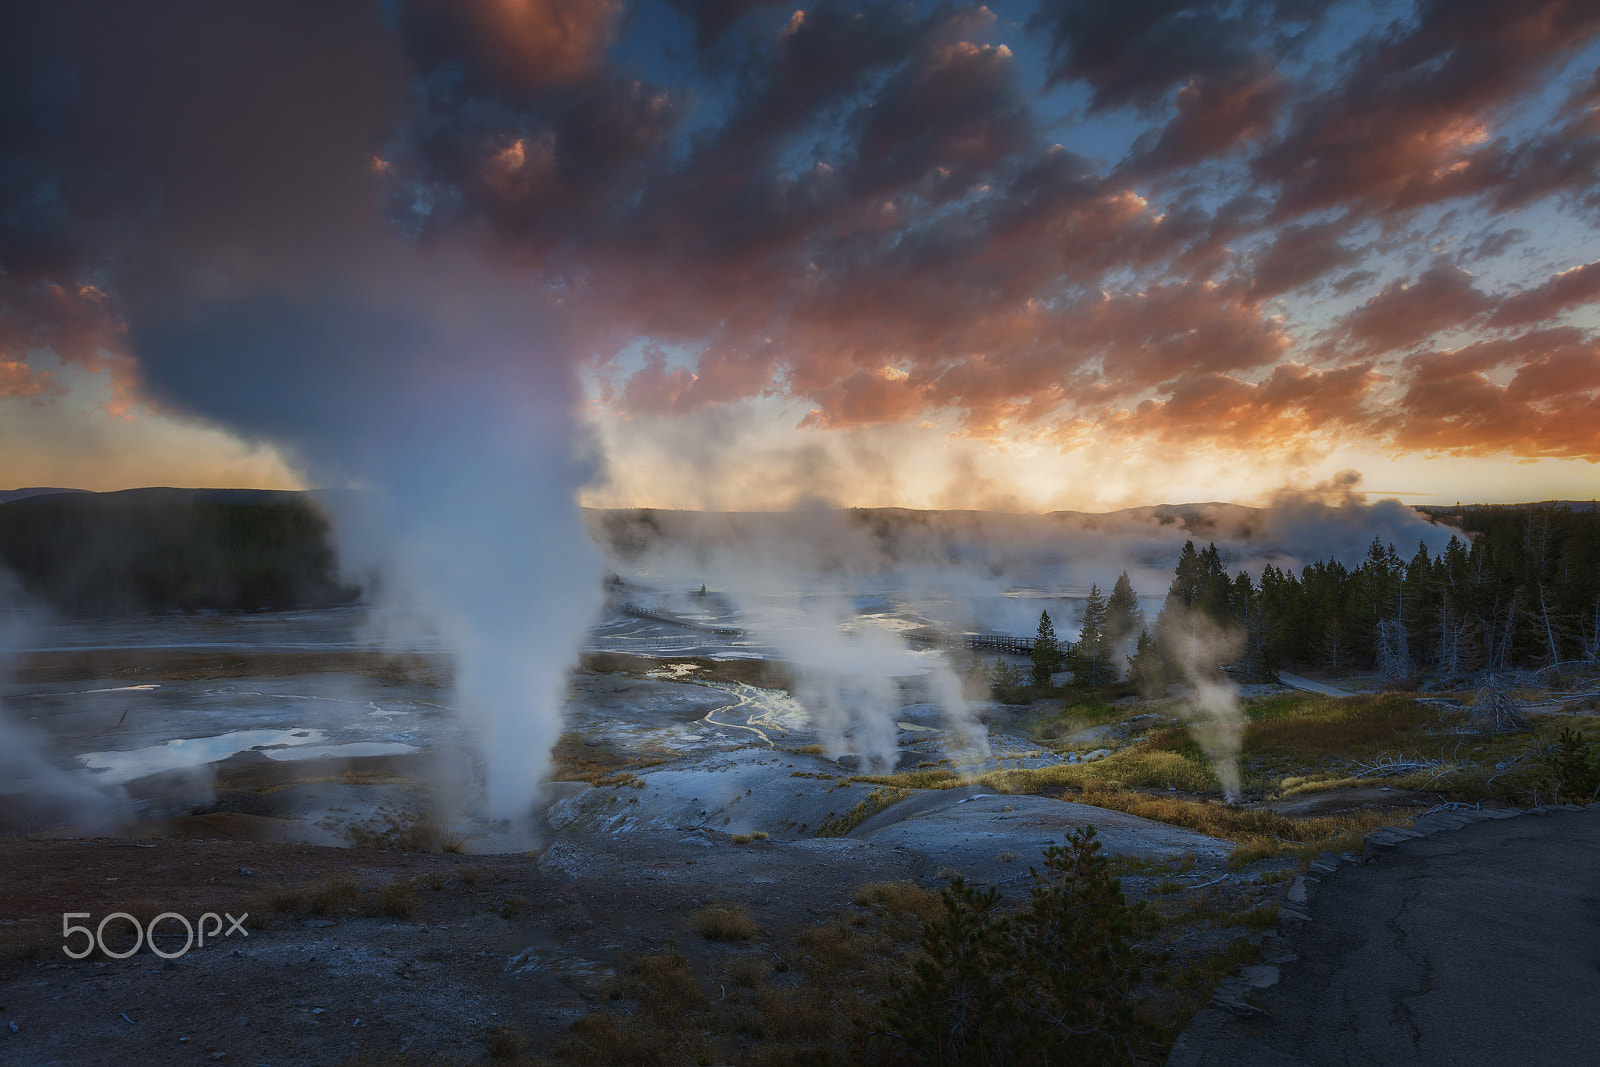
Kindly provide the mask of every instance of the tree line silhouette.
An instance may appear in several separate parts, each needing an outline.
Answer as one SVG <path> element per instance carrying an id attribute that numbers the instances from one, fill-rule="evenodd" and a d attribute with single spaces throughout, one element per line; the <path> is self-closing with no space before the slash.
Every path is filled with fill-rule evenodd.
<path id="1" fill-rule="evenodd" d="M 1214 543 L 1198 550 L 1192 540 L 1183 545 L 1162 610 L 1148 628 L 1125 571 L 1107 598 L 1092 586 L 1076 642 L 1059 641 L 1049 615 L 1042 613 L 1030 676 L 1002 667 L 991 681 L 1001 690 L 1048 688 L 1051 676 L 1068 669 L 1076 686 L 1099 685 L 1121 678 L 1157 684 L 1180 676 L 1172 651 L 1199 619 L 1229 639 L 1222 660 L 1249 678 L 1266 678 L 1281 669 L 1378 671 L 1397 683 L 1426 676 L 1459 677 L 1485 671 L 1557 669 L 1600 662 L 1600 512 L 1541 504 L 1470 508 L 1460 513 L 1460 531 L 1435 555 L 1421 542 L 1409 558 L 1376 537 L 1360 563 L 1352 568 L 1332 558 L 1310 562 L 1299 572 L 1269 564 L 1256 579 L 1242 569 L 1230 575 L 1227 559 Z"/>
<path id="2" fill-rule="evenodd" d="M 69 614 L 116 615 L 199 610 L 254 611 L 326 606 L 355 600 L 360 590 L 340 583 L 327 519 L 303 494 L 248 491 L 200 491 L 152 489 L 103 494 L 75 493 L 32 497 L 0 505 L 0 566 L 9 571 L 28 598 Z"/>

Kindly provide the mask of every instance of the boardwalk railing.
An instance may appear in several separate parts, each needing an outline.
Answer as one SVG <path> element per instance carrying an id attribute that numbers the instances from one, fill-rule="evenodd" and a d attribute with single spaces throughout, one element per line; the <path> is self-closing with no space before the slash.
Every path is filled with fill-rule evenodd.
<path id="1" fill-rule="evenodd" d="M 688 634 L 674 634 L 655 636 L 613 635 L 596 635 L 591 634 L 585 646 L 591 650 L 620 652 L 675 651 L 686 651 L 705 645 L 704 639 Z"/>
<path id="2" fill-rule="evenodd" d="M 1031 639 L 1014 637 L 1009 635 L 968 632 L 957 633 L 928 628 L 923 628 L 905 632 L 909 639 L 939 646 L 963 648 L 975 651 L 985 651 L 1024 656 L 1031 656 L 1035 642 Z"/>

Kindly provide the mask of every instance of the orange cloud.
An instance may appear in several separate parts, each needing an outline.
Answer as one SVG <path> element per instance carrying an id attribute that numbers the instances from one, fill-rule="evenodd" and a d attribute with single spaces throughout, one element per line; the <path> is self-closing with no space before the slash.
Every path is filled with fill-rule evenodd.
<path id="1" fill-rule="evenodd" d="M 43 398 L 64 394 L 65 390 L 56 377 L 48 372 L 37 372 L 25 362 L 0 359 L 0 399 Z"/>
<path id="2" fill-rule="evenodd" d="M 1443 329 L 1467 326 L 1494 305 L 1493 299 L 1476 288 L 1469 273 L 1441 259 L 1411 283 L 1394 281 L 1343 320 L 1344 334 L 1364 353 L 1377 354 L 1409 346 Z"/>
<path id="3" fill-rule="evenodd" d="M 29 397 L 46 398 L 63 394 L 64 388 L 52 373 L 32 371 L 26 363 L 31 350 L 49 349 L 62 364 L 92 373 L 105 373 L 112 395 L 106 406 L 113 414 L 126 415 L 139 390 L 140 378 L 136 361 L 124 351 L 125 329 L 115 302 L 94 286 L 66 287 L 58 284 L 46 283 L 10 292 L 12 301 L 0 318 L 0 397 Z"/>
<path id="4" fill-rule="evenodd" d="M 1222 444 L 1234 447 L 1276 449 L 1318 435 L 1345 428 L 1369 429 L 1379 415 L 1365 403 L 1382 377 L 1367 363 L 1322 372 L 1298 364 L 1285 363 L 1257 385 L 1222 374 L 1197 375 L 1177 382 L 1165 400 L 1145 400 L 1130 413 L 1113 414 L 1110 421 L 1120 430 L 1155 436 L 1164 441 Z"/>
<path id="5" fill-rule="evenodd" d="M 1422 6 L 1419 22 L 1408 32 L 1374 37 L 1348 78 L 1297 108 L 1287 133 L 1252 163 L 1258 177 L 1279 187 L 1278 215 L 1285 217 L 1347 203 L 1361 203 L 1377 213 L 1401 212 L 1454 197 L 1477 194 L 1502 185 L 1543 185 L 1545 190 L 1582 180 L 1581 169 L 1565 167 L 1559 151 L 1550 159 L 1534 159 L 1519 148 L 1490 141 L 1492 124 L 1509 101 L 1538 84 L 1538 78 L 1600 30 L 1600 9 L 1585 0 L 1531 0 L 1525 3 L 1441 3 Z"/>
<path id="6" fill-rule="evenodd" d="M 1175 93 L 1176 116 L 1158 134 L 1147 136 L 1123 170 L 1128 174 L 1148 174 L 1184 166 L 1230 151 L 1269 132 L 1288 94 L 1275 71 L 1264 67 L 1226 78 L 1199 76 L 1190 81 Z"/>
<path id="7" fill-rule="evenodd" d="M 405 5 L 405 19 L 424 56 L 450 56 L 466 61 L 465 65 L 500 84 L 527 90 L 558 83 L 580 80 L 598 68 L 622 7 L 620 0 L 415 0 Z"/>
<path id="8" fill-rule="evenodd" d="M 1600 260 L 1555 274 L 1541 286 L 1506 298 L 1487 321 L 1490 326 L 1523 325 L 1547 320 L 1568 309 L 1600 300 Z"/>
<path id="9" fill-rule="evenodd" d="M 1515 455 L 1580 457 L 1600 462 L 1600 347 L 1572 329 L 1543 331 L 1507 341 L 1482 343 L 1451 352 L 1433 352 L 1407 358 L 1407 387 L 1397 406 L 1400 417 L 1392 437 L 1400 447 L 1444 450 L 1464 454 L 1510 453 Z M 1508 385 L 1497 384 L 1491 374 L 1516 366 Z"/>

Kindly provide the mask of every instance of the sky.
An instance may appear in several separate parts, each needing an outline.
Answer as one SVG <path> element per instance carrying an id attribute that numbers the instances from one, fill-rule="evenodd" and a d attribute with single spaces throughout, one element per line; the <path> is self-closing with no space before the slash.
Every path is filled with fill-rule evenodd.
<path id="1" fill-rule="evenodd" d="M 360 484 L 359 470 L 320 463 L 302 442 L 345 421 L 423 447 L 469 423 L 472 393 L 540 393 L 526 414 L 560 430 L 528 436 L 582 458 L 584 504 L 762 510 L 818 500 L 850 506 L 1102 510 L 1160 502 L 1263 501 L 1282 490 L 1357 489 L 1420 503 L 1595 497 L 1600 481 L 1600 8 L 1590 0 L 1433 0 L 1416 4 L 1295 0 L 1032 0 L 987 6 L 715 0 L 402 0 L 301 3 L 9 4 L 0 16 L 0 488 Z M 404 421 L 411 394 L 460 389 L 464 422 Z"/>

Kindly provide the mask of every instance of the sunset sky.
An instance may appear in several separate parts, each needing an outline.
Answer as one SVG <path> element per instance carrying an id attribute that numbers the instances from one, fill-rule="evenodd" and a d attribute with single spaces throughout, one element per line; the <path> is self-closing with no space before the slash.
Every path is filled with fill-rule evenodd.
<path id="1" fill-rule="evenodd" d="M 1421 503 L 1596 497 L 1600 485 L 1600 7 L 1591 0 L 1436 0 L 1417 4 L 1286 0 L 1031 0 L 982 6 L 716 0 L 524 0 L 222 5 L 192 2 L 11 4 L 0 17 L 0 489 L 37 484 L 108 490 L 150 484 L 290 487 L 339 481 L 276 428 L 339 420 L 365 380 L 403 378 L 411 391 L 495 389 L 527 364 L 558 368 L 576 427 L 570 447 L 596 457 L 586 504 L 766 509 L 814 497 L 846 505 L 1090 510 L 1199 499 L 1256 502 L 1283 488 L 1351 487 Z M 468 320 L 494 351 L 414 340 Z"/>

